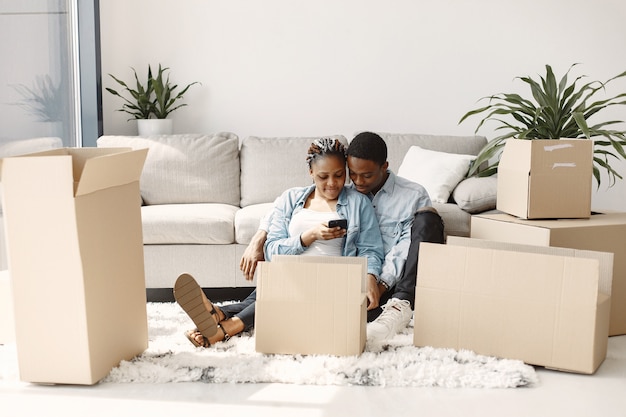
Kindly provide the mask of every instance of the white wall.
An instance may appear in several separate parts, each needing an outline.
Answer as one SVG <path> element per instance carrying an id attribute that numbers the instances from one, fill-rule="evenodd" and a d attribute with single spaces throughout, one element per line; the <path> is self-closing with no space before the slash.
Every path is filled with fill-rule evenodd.
<path id="1" fill-rule="evenodd" d="M 350 138 L 356 130 L 368 130 L 408 133 L 472 135 L 479 119 L 457 124 L 463 114 L 479 105 L 476 100 L 492 93 L 523 91 L 522 83 L 513 79 L 517 76 L 544 74 L 544 64 L 550 64 L 559 76 L 574 62 L 582 63 L 574 75 L 589 75 L 592 80 L 605 80 L 626 70 L 624 55 L 626 3 L 621 0 L 528 0 L 524 2 L 497 0 L 456 1 L 374 0 L 326 0 L 308 1 L 286 0 L 108 0 L 100 2 L 103 86 L 116 88 L 108 72 L 130 82 L 134 66 L 142 75 L 149 64 L 170 66 L 172 80 L 182 85 L 199 80 L 203 85 L 191 88 L 184 101 L 190 105 L 173 113 L 176 133 L 232 131 L 242 138 L 249 135 L 268 136 L 343 134 Z M 127 121 L 126 113 L 116 112 L 122 102 L 104 91 L 104 134 L 136 134 L 136 123 Z M 626 180 L 607 191 L 605 183 L 594 197 L 594 209 L 626 210 Z M 626 80 L 618 80 L 608 93 L 626 92 Z M 626 119 L 626 108 L 613 110 L 612 118 Z M 489 126 L 478 132 L 490 138 L 495 135 Z M 626 179 L 626 163 L 622 162 L 620 168 Z"/>

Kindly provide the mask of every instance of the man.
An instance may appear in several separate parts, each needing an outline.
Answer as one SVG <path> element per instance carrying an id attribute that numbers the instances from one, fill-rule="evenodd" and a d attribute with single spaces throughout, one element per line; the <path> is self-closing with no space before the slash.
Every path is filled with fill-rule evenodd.
<path id="1" fill-rule="evenodd" d="M 444 243 L 443 220 L 432 206 L 427 192 L 421 185 L 397 176 L 388 168 L 386 144 L 380 136 L 371 132 L 364 132 L 357 135 L 349 144 L 347 161 L 351 182 L 350 186 L 369 197 L 374 207 L 383 239 L 385 257 L 382 272 L 379 277 L 370 276 L 368 284 L 368 316 L 367 339 L 369 344 L 380 344 L 390 338 L 407 326 L 413 314 L 418 257 L 420 242 Z M 240 263 L 240 268 L 249 281 L 253 278 L 257 262 L 263 259 L 263 247 L 266 236 L 266 220 L 262 221 L 259 229 L 244 253 Z"/>

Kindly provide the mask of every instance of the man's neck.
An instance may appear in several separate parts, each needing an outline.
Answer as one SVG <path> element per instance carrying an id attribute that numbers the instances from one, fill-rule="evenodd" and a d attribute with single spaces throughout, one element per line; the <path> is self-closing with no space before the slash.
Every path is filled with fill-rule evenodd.
<path id="1" fill-rule="evenodd" d="M 375 195 L 383 188 L 385 184 L 389 177 L 389 173 L 387 170 L 384 174 L 384 177 L 379 186 L 374 190 L 372 190 L 372 194 Z"/>

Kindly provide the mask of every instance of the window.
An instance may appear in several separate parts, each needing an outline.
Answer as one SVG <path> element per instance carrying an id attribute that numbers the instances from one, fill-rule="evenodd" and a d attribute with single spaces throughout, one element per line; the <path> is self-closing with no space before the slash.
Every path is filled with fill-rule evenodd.
<path id="1" fill-rule="evenodd" d="M 12 149 L 24 150 L 24 146 L 9 146 L 35 138 L 55 138 L 63 146 L 93 146 L 101 133 L 100 100 L 97 84 L 99 79 L 99 39 L 97 18 L 98 0 L 21 0 L 0 0 L 0 117 L 0 157 L 12 153 Z"/>

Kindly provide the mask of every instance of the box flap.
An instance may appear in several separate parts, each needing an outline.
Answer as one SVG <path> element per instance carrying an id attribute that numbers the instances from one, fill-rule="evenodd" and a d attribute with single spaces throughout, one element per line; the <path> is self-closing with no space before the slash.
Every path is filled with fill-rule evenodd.
<path id="1" fill-rule="evenodd" d="M 77 182 L 75 196 L 88 194 L 97 190 L 130 183 L 139 180 L 147 154 L 148 149 L 130 150 L 123 148 L 83 148 L 79 149 L 70 149 L 74 162 L 74 177 Z"/>
<path id="2" fill-rule="evenodd" d="M 75 196 L 87 194 L 98 190 L 128 183 L 139 180 L 147 154 L 148 149 L 131 150 L 130 148 L 60 148 L 51 150 L 16 156 L 10 158 L 26 161 L 26 158 L 41 157 L 70 156 L 69 160 L 56 163 L 65 164 L 71 161 L 74 181 Z"/>
<path id="3" fill-rule="evenodd" d="M 311 256 L 289 255 L 274 255 L 272 258 L 273 262 L 292 262 L 307 263 L 330 264 L 353 264 L 361 267 L 361 292 L 367 292 L 367 260 L 365 257 L 335 256 Z"/>
<path id="4" fill-rule="evenodd" d="M 12 158 L 14 159 L 19 158 L 34 156 L 47 155 L 68 155 L 67 149 L 63 148 L 56 148 L 56 149 L 27 154 L 17 155 L 0 158 L 0 182 L 2 179 L 2 174 L 4 161 L 7 159 Z"/>
<path id="5" fill-rule="evenodd" d="M 599 263 L 599 282 L 598 286 L 600 293 L 610 296 L 612 288 L 614 253 L 547 246 L 540 246 L 505 242 L 453 236 L 449 236 L 446 244 L 462 246 L 502 250 L 509 251 L 542 254 L 566 257 L 596 259 Z"/>
<path id="6" fill-rule="evenodd" d="M 4 158 L 2 166 L 2 183 L 5 191 L 4 196 L 17 195 L 26 192 L 40 197 L 42 201 L 60 196 L 73 195 L 73 180 L 71 166 L 71 157 L 63 149 L 41 154 L 42 158 L 37 154 L 24 155 Z M 55 173 L 54 179 L 49 173 Z"/>
<path id="7" fill-rule="evenodd" d="M 352 263 L 341 263 L 327 262 L 323 263 L 311 262 L 294 262 L 290 259 L 286 261 L 279 261 L 265 262 L 261 270 L 263 274 L 257 282 L 257 300 L 271 301 L 276 300 L 287 300 L 307 302 L 315 301 L 319 302 L 360 303 L 363 292 L 361 288 L 362 265 Z M 308 256 L 294 256 L 294 258 L 308 258 Z"/>
<path id="8" fill-rule="evenodd" d="M 524 217 L 527 215 L 528 195 L 530 184 L 530 170 L 531 148 L 527 140 L 507 140 L 499 161 L 498 170 L 497 193 L 496 209 Z"/>

